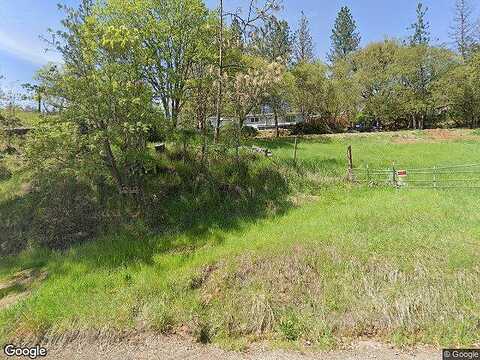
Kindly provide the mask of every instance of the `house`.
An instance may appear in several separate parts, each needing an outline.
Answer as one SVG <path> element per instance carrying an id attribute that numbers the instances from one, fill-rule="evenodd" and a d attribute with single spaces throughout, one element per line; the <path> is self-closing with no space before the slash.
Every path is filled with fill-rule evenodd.
<path id="1" fill-rule="evenodd" d="M 261 114 L 251 114 L 247 116 L 245 121 L 244 126 L 252 127 L 258 130 L 266 130 L 275 128 L 275 121 L 273 113 L 263 113 Z M 287 128 L 295 125 L 304 122 L 304 119 L 302 115 L 298 113 L 286 113 L 288 114 L 278 115 L 278 124 L 279 128 Z M 231 118 L 222 118 L 221 125 L 222 127 L 230 123 L 237 121 L 237 119 Z M 208 121 L 212 127 L 215 127 L 216 121 L 216 117 L 210 117 Z"/>

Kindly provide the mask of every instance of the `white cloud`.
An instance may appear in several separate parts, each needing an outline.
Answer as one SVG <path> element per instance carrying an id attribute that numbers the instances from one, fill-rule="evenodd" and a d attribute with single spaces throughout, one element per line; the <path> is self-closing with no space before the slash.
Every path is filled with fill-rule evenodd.
<path id="1" fill-rule="evenodd" d="M 42 40 L 38 40 L 38 43 L 32 44 L 28 44 L 20 39 L 15 39 L 10 35 L 6 34 L 3 30 L 0 30 L 0 50 L 3 50 L 15 56 L 20 59 L 24 60 L 36 65 L 43 65 L 49 62 L 60 62 L 60 57 L 56 54 L 52 52 L 47 52 L 41 47 L 40 42 Z"/>

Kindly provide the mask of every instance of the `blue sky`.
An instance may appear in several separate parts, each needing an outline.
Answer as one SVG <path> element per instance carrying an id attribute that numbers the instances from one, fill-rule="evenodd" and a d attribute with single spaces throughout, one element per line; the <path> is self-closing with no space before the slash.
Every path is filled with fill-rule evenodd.
<path id="1" fill-rule="evenodd" d="M 2 82 L 3 87 L 16 87 L 20 84 L 31 80 L 36 69 L 49 61 L 58 60 L 58 54 L 44 51 L 45 45 L 38 36 L 46 33 L 46 28 L 58 28 L 61 14 L 57 9 L 57 0 L 0 0 L 0 73 L 6 77 Z M 323 59 L 330 46 L 329 36 L 336 14 L 341 6 L 346 5 L 350 7 L 359 27 L 362 37 L 362 44 L 388 37 L 404 37 L 408 35 L 407 27 L 415 20 L 416 0 L 284 0 L 284 8 L 280 15 L 288 20 L 292 28 L 295 28 L 302 9 L 309 18 L 318 56 Z M 423 0 L 430 10 L 428 16 L 431 25 L 432 37 L 440 43 L 448 43 L 449 28 L 452 23 L 454 0 Z M 246 4 L 247 0 L 224 0 L 227 10 L 234 10 Z M 217 0 L 206 0 L 207 5 L 211 7 L 216 6 Z M 63 0 L 63 2 L 72 5 L 76 4 L 79 0 Z M 478 17 L 480 10 L 480 3 L 475 12 Z"/>

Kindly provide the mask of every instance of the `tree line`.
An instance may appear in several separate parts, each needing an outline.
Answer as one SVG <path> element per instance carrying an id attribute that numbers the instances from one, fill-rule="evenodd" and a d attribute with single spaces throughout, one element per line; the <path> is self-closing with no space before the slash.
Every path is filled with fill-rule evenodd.
<path id="1" fill-rule="evenodd" d="M 61 7 L 65 14 L 61 30 L 52 32 L 50 45 L 63 55 L 63 65 L 43 68 L 37 73 L 37 84 L 29 86 L 59 115 L 66 129 L 79 128 L 83 137 L 70 136 L 75 146 L 81 143 L 104 164 L 119 187 L 129 184 L 145 166 L 149 140 L 160 138 L 182 144 L 194 134 L 202 139 L 202 158 L 206 157 L 206 144 L 212 136 L 217 144 L 222 142 L 221 131 L 226 130 L 225 138 L 238 149 L 247 115 L 268 108 L 274 115 L 278 133 L 278 118 L 290 111 L 300 112 L 308 126 L 318 127 L 322 131 L 342 130 L 356 123 L 380 123 L 387 129 L 421 129 L 434 126 L 477 126 L 480 109 L 479 69 L 480 56 L 467 0 L 458 0 L 452 38 L 456 41 L 457 52 L 432 44 L 427 8 L 419 2 L 408 40 L 388 39 L 360 47 L 361 37 L 350 9 L 342 6 L 337 16 L 331 35 L 331 49 L 326 63 L 316 59 L 309 21 L 303 12 L 295 31 L 290 31 L 290 24 L 278 17 L 282 6 L 277 0 L 251 1 L 246 15 L 224 9 L 222 0 L 220 9 L 209 9 L 202 0 L 111 0 L 105 1 L 83 0 L 78 8 Z M 226 117 L 237 119 L 232 129 L 222 129 L 221 122 Z M 216 116 L 214 130 L 208 119 Z"/>
<path id="2" fill-rule="evenodd" d="M 342 131 L 355 124 L 381 123 L 387 129 L 424 128 L 434 126 L 477 126 L 480 112 L 480 54 L 470 11 L 465 1 L 458 0 L 452 37 L 456 44 L 456 51 L 432 44 L 426 8 L 419 2 L 408 39 L 387 39 L 361 47 L 361 35 L 350 9 L 344 6 L 340 9 L 331 33 L 331 48 L 326 62 L 317 59 L 309 20 L 303 12 L 295 31 L 280 17 L 281 5 L 277 0 L 252 1 L 244 13 L 225 8 L 222 0 L 218 9 L 209 9 L 202 0 L 82 0 L 79 7 L 59 6 L 64 15 L 60 29 L 51 31 L 45 39 L 50 47 L 62 55 L 63 64 L 49 65 L 39 70 L 33 83 L 26 86 L 37 103 L 38 109 L 54 116 L 44 116 L 18 151 L 7 141 L 10 153 L 23 155 L 15 159 L 25 166 L 32 181 L 32 203 L 22 202 L 27 213 L 7 211 L 2 216 L 10 218 L 0 228 L 4 234 L 12 233 L 10 244 L 19 244 L 18 237 L 30 238 L 30 232 L 20 233 L 18 224 L 32 218 L 38 219 L 36 238 L 63 245 L 82 234 L 92 237 L 100 218 L 108 215 L 114 224 L 128 208 L 130 216 L 141 216 L 156 227 L 169 221 L 168 208 L 175 213 L 202 212 L 202 205 L 221 210 L 227 205 L 229 214 L 249 206 L 260 209 L 259 203 L 281 199 L 286 192 L 284 177 L 278 171 L 291 171 L 262 162 L 245 148 L 252 130 L 244 125 L 249 114 L 271 110 L 278 126 L 279 118 L 290 112 L 300 113 L 306 122 L 299 131 Z M 155 151 L 151 143 L 166 144 L 163 155 Z M 5 112 L 0 121 L 11 127 L 10 112 Z M 189 199 L 182 211 L 177 211 L 182 199 Z M 225 118 L 235 119 L 234 123 L 222 124 Z"/>
<path id="3" fill-rule="evenodd" d="M 208 9 L 201 0 L 190 3 L 179 1 L 144 1 L 128 6 L 120 1 L 109 1 L 99 4 L 92 0 L 87 0 L 77 9 L 62 7 L 67 16 L 63 22 L 64 29 L 53 34 L 51 43 L 64 57 L 64 66 L 45 68 L 39 71 L 36 84 L 27 86 L 37 101 L 42 98 L 58 112 L 71 103 L 62 88 L 60 96 L 53 90 L 61 88 L 52 77 L 63 78 L 73 71 L 75 76 L 92 71 L 104 70 L 113 66 L 135 68 L 132 78 L 145 85 L 151 101 L 144 101 L 155 108 L 170 127 L 193 126 L 202 129 L 208 127 L 207 118 L 217 116 L 217 134 L 222 117 L 236 118 L 242 127 L 247 114 L 265 108 L 274 113 L 275 119 L 289 111 L 299 112 L 309 122 L 333 124 L 340 129 L 355 123 L 381 122 L 384 127 L 394 129 L 439 126 L 475 126 L 478 122 L 478 91 L 476 83 L 479 31 L 474 25 L 473 12 L 467 0 L 456 0 L 455 13 L 451 36 L 455 50 L 432 44 L 427 8 L 420 2 L 417 7 L 417 17 L 409 29 L 411 35 L 406 39 L 387 39 L 360 47 L 361 37 L 350 9 L 345 6 L 340 9 L 330 36 L 331 46 L 326 63 L 316 58 L 309 20 L 303 12 L 295 31 L 279 15 L 281 4 L 275 0 L 262 3 L 251 2 L 247 18 L 238 12 L 221 11 Z"/>

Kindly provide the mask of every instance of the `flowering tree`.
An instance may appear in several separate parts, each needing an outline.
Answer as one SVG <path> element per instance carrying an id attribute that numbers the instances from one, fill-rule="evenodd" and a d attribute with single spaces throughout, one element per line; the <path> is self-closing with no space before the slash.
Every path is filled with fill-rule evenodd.
<path id="1" fill-rule="evenodd" d="M 269 64 L 263 60 L 254 58 L 247 58 L 245 69 L 235 74 L 230 77 L 227 75 L 223 82 L 227 84 L 227 95 L 231 109 L 238 121 L 239 128 L 243 127 L 246 117 L 267 98 L 274 87 L 282 81 L 283 70 L 283 66 L 275 62 Z"/>

